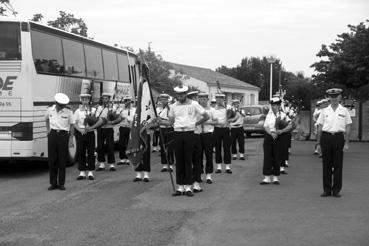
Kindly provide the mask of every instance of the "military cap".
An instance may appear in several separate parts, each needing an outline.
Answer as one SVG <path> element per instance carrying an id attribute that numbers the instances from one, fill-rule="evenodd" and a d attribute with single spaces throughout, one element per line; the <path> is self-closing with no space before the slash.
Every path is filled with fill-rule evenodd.
<path id="1" fill-rule="evenodd" d="M 342 89 L 338 88 L 333 88 L 326 90 L 326 93 L 329 95 L 337 95 L 342 93 Z"/>
<path id="2" fill-rule="evenodd" d="M 132 97 L 127 96 L 123 98 L 123 101 L 132 101 Z"/>
<path id="3" fill-rule="evenodd" d="M 187 86 L 183 85 L 180 85 L 176 87 L 175 86 L 174 91 L 177 93 L 185 93 L 187 92 L 189 88 Z"/>
<path id="4" fill-rule="evenodd" d="M 232 101 L 232 105 L 233 104 L 237 103 L 240 104 L 240 100 L 236 99 L 233 99 Z"/>
<path id="5" fill-rule="evenodd" d="M 199 91 L 191 91 L 187 93 L 187 96 L 194 96 L 198 95 Z"/>
<path id="6" fill-rule="evenodd" d="M 270 104 L 280 104 L 281 103 L 281 99 L 278 97 L 272 97 L 270 100 Z"/>
<path id="7" fill-rule="evenodd" d="M 102 97 L 106 96 L 111 97 L 111 94 L 107 92 L 103 92 L 105 93 L 102 93 Z"/>
<path id="8" fill-rule="evenodd" d="M 225 94 L 221 93 L 216 93 L 215 96 L 215 98 L 225 98 Z"/>
<path id="9" fill-rule="evenodd" d="M 211 101 L 211 103 L 216 103 L 216 99 L 214 98 L 212 98 Z"/>
<path id="10" fill-rule="evenodd" d="M 56 94 L 55 94 L 54 98 L 57 103 L 65 105 L 68 104 L 70 100 L 68 96 L 63 93 L 58 93 Z"/>
<path id="11" fill-rule="evenodd" d="M 159 95 L 159 98 L 168 98 L 169 100 L 170 97 L 171 96 L 165 93 L 163 93 Z"/>
<path id="12" fill-rule="evenodd" d="M 202 92 L 198 94 L 198 97 L 204 97 L 208 98 L 209 97 L 209 93 L 203 92 Z"/>
<path id="13" fill-rule="evenodd" d="M 80 98 L 85 97 L 91 97 L 91 94 L 85 93 L 81 93 L 79 96 Z"/>

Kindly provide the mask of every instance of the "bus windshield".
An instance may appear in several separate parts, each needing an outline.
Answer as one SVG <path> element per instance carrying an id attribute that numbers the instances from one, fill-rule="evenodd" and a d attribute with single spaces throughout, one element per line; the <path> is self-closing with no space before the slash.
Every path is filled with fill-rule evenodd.
<path id="1" fill-rule="evenodd" d="M 20 29 L 20 24 L 18 23 L 4 22 L 0 22 L 0 60 L 20 60 L 21 58 L 21 53 L 20 46 L 21 48 Z"/>

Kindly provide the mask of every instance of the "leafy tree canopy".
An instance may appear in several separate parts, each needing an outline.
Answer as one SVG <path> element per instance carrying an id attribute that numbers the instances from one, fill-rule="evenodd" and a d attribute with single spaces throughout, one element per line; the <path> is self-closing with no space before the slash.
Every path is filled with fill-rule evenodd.
<path id="1" fill-rule="evenodd" d="M 7 11 L 10 11 L 12 15 L 16 16 L 18 14 L 14 9 L 10 3 L 10 1 L 8 0 L 0 0 L 0 16 L 7 16 Z"/>
<path id="2" fill-rule="evenodd" d="M 350 31 L 339 35 L 335 42 L 328 46 L 323 44 L 320 51 L 316 54 L 321 60 L 311 65 L 318 74 L 313 75 L 313 83 L 324 89 L 335 86 L 345 89 L 346 95 L 361 99 L 369 99 L 369 28 L 363 22 L 356 26 L 348 25 Z M 368 23 L 369 19 L 365 22 Z"/>

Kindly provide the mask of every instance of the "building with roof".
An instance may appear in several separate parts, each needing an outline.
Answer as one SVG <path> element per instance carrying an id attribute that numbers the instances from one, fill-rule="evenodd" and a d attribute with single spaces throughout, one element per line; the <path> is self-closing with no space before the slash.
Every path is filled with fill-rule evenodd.
<path id="1" fill-rule="evenodd" d="M 186 85 L 196 87 L 200 91 L 209 93 L 211 99 L 214 98 L 215 93 L 219 92 L 218 83 L 221 88 L 221 92 L 226 95 L 226 100 L 227 104 L 231 104 L 231 99 L 238 99 L 242 101 L 242 105 L 253 105 L 258 104 L 260 88 L 251 84 L 214 71 L 210 69 L 179 64 L 173 63 L 169 63 L 178 74 L 184 75 L 184 79 L 183 83 Z"/>

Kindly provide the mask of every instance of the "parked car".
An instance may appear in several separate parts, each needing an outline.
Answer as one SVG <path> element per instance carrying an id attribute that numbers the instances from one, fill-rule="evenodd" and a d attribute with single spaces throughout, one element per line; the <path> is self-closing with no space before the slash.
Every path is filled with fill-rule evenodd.
<path id="1" fill-rule="evenodd" d="M 254 105 L 252 106 L 246 106 L 242 107 L 243 110 L 245 114 L 244 123 L 243 125 L 244 131 L 247 137 L 249 137 L 254 133 L 264 134 L 264 127 L 263 127 L 266 116 L 267 112 L 268 114 L 269 107 L 265 105 Z"/>

